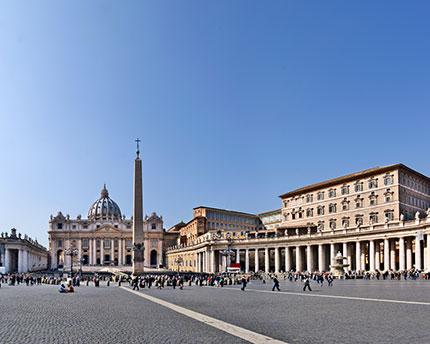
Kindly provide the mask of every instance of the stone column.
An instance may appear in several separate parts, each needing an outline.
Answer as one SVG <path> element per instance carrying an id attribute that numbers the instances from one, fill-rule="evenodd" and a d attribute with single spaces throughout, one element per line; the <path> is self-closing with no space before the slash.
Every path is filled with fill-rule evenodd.
<path id="1" fill-rule="evenodd" d="M 384 252 L 384 270 L 386 271 L 390 270 L 390 244 L 388 239 L 384 239 L 384 244 L 383 248 Z"/>
<path id="2" fill-rule="evenodd" d="M 225 255 L 221 255 L 222 261 L 222 265 L 221 272 L 226 272 L 227 270 L 227 257 Z"/>
<path id="3" fill-rule="evenodd" d="M 418 237 L 417 235 L 415 238 L 415 268 L 419 270 L 422 270 L 421 257 L 421 242 Z"/>
<path id="4" fill-rule="evenodd" d="M 268 273 L 269 271 L 270 266 L 269 261 L 269 248 L 265 248 L 265 272 Z"/>
<path id="5" fill-rule="evenodd" d="M 51 266 L 53 267 L 57 267 L 57 255 L 56 242 L 55 240 L 51 240 Z"/>
<path id="6" fill-rule="evenodd" d="M 300 246 L 297 246 L 296 249 L 296 271 L 302 271 L 303 267 L 302 262 L 302 254 Z"/>
<path id="7" fill-rule="evenodd" d="M 430 271 L 430 234 L 427 234 L 426 236 L 427 242 L 426 249 L 427 247 L 426 252 L 427 254 L 425 258 L 426 263 L 426 267 L 427 271 Z"/>
<path id="8" fill-rule="evenodd" d="M 406 242 L 406 269 L 408 270 L 412 269 L 412 237 L 409 237 Z"/>
<path id="9" fill-rule="evenodd" d="M 381 266 L 380 259 L 380 243 L 381 242 L 377 241 L 375 243 L 375 270 L 376 268 L 379 272 Z"/>
<path id="10" fill-rule="evenodd" d="M 361 245 L 360 268 L 361 270 L 365 271 L 366 269 L 366 245 L 363 241 L 363 245 Z"/>
<path id="11" fill-rule="evenodd" d="M 82 240 L 81 238 L 77 240 L 78 244 L 78 258 L 79 260 L 82 259 Z M 80 265 L 80 260 L 79 262 L 79 267 Z"/>
<path id="12" fill-rule="evenodd" d="M 403 237 L 400 237 L 399 240 L 399 270 L 405 270 L 405 242 Z"/>
<path id="13" fill-rule="evenodd" d="M 288 246 L 286 247 L 285 248 L 285 271 L 290 271 L 291 269 L 291 250 L 289 246 Z"/>
<path id="14" fill-rule="evenodd" d="M 275 247 L 275 273 L 279 273 L 280 267 L 280 260 L 279 247 Z"/>
<path id="15" fill-rule="evenodd" d="M 118 243 L 118 264 L 119 266 L 123 264 L 123 259 L 122 255 L 123 249 L 123 239 L 121 238 L 119 238 Z"/>
<path id="16" fill-rule="evenodd" d="M 312 252 L 312 247 L 311 245 L 307 245 L 306 263 L 307 267 L 307 271 L 312 272 L 313 270 Z"/>
<path id="17" fill-rule="evenodd" d="M 100 264 L 103 265 L 104 259 L 104 239 L 99 240 L 101 241 L 100 256 Z"/>
<path id="18" fill-rule="evenodd" d="M 236 249 L 236 263 L 240 263 L 240 249 Z"/>
<path id="19" fill-rule="evenodd" d="M 23 251 L 24 250 L 20 249 L 18 251 L 18 272 L 21 273 L 23 272 Z"/>
<path id="20" fill-rule="evenodd" d="M 115 240 L 113 239 L 110 240 L 111 246 L 111 261 L 114 262 L 114 258 L 115 254 L 114 247 Z"/>
<path id="21" fill-rule="evenodd" d="M 336 255 L 335 248 L 335 244 L 331 243 L 330 246 L 330 258 L 329 265 L 333 264 L 334 263 L 333 259 Z"/>
<path id="22" fill-rule="evenodd" d="M 390 269 L 394 271 L 396 270 L 396 244 L 395 239 L 391 239 L 390 242 Z"/>
<path id="23" fill-rule="evenodd" d="M 369 243 L 369 270 L 373 272 L 374 270 L 375 272 L 375 242 L 374 240 L 370 240 Z"/>
<path id="24" fill-rule="evenodd" d="M 4 272 L 8 273 L 10 269 L 9 255 L 9 251 L 6 247 L 5 249 L 5 254 L 4 258 L 5 264 L 5 269 L 6 271 Z"/>
<path id="25" fill-rule="evenodd" d="M 215 264 L 215 251 L 213 249 L 210 251 L 211 271 L 213 273 L 215 273 L 216 269 Z"/>
<path id="26" fill-rule="evenodd" d="M 249 273 L 249 250 L 248 247 L 245 251 L 245 273 Z"/>
<path id="27" fill-rule="evenodd" d="M 318 247 L 318 269 L 320 272 L 325 271 L 325 252 L 323 244 L 319 244 Z"/>
<path id="28" fill-rule="evenodd" d="M 96 265 L 97 265 L 97 239 L 95 238 L 93 238 L 93 264 Z"/>
<path id="29" fill-rule="evenodd" d="M 259 251 L 257 247 L 255 250 L 255 269 L 254 267 L 255 272 L 258 272 L 259 270 Z"/>
<path id="30" fill-rule="evenodd" d="M 361 270 L 361 245 L 360 241 L 357 241 L 356 244 L 356 271 Z"/>
<path id="31" fill-rule="evenodd" d="M 342 246 L 342 256 L 347 257 L 348 255 L 348 245 L 347 243 L 343 243 Z"/>

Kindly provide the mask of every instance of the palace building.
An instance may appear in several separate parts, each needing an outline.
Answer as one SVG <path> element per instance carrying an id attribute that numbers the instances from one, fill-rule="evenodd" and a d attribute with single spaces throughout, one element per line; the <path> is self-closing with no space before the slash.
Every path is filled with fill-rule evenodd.
<path id="1" fill-rule="evenodd" d="M 101 192 L 100 198 L 95 201 L 89 209 L 87 220 L 80 215 L 74 220 L 68 215 L 64 216 L 60 211 L 57 216 L 51 216 L 49 223 L 49 248 L 52 268 L 68 268 L 72 265 L 78 265 L 98 267 L 109 266 L 132 266 L 133 230 L 133 218 L 128 219 L 122 214 L 119 205 L 111 199 L 105 185 Z M 164 264 L 163 256 L 165 233 L 163 226 L 163 219 L 154 212 L 150 216 L 146 215 L 143 220 L 143 230 L 145 234 L 145 265 L 154 268 Z"/>
<path id="2" fill-rule="evenodd" d="M 166 254 L 168 267 L 176 270 L 214 273 L 226 271 L 229 261 L 239 263 L 244 272 L 257 271 L 273 272 L 288 271 L 328 271 L 337 252 L 343 255 L 349 265 L 348 270 L 375 271 L 419 269 L 430 271 L 430 178 L 400 164 L 366 170 L 297 189 L 280 195 L 281 209 L 258 214 L 250 214 L 205 207 L 194 208 L 194 218 L 186 224 L 181 223 L 168 230 L 178 235 L 176 244 L 167 248 Z"/>

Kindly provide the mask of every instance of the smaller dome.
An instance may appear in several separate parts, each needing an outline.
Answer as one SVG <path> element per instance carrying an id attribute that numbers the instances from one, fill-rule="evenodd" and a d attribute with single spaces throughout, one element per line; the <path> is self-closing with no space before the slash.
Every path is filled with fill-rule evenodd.
<path id="1" fill-rule="evenodd" d="M 101 192 L 101 197 L 96 201 L 92 205 L 89 210 L 88 215 L 88 220 L 121 220 L 121 212 L 119 207 L 116 202 L 113 201 L 109 196 L 108 190 L 106 188 L 106 184 Z"/>

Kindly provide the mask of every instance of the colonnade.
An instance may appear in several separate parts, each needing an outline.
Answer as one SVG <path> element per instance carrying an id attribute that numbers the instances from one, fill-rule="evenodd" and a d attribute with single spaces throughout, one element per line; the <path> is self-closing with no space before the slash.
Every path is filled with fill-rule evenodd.
<path id="1" fill-rule="evenodd" d="M 44 256 L 36 254 L 30 251 L 23 246 L 10 248 L 6 247 L 0 257 L 1 266 L 5 267 L 5 272 L 15 272 L 24 273 L 35 269 L 39 269 L 46 268 L 47 264 L 47 259 L 46 255 Z"/>
<path id="2" fill-rule="evenodd" d="M 288 271 L 329 271 L 334 258 L 338 252 L 345 258 L 344 263 L 349 265 L 344 270 L 359 271 L 400 271 L 414 269 L 430 271 L 430 234 L 422 235 L 413 235 L 393 237 L 367 237 L 358 238 L 314 241 L 296 243 L 280 244 L 259 243 L 258 246 L 245 245 L 241 246 L 231 246 L 232 252 L 229 257 L 231 262 L 240 263 L 242 271 L 247 273 L 253 271 L 275 272 Z M 186 253 L 176 253 L 175 258 L 188 254 L 187 263 L 176 267 L 183 271 L 189 271 L 215 273 L 226 271 L 228 258 L 225 252 L 226 247 L 213 246 Z M 172 267 L 172 259 L 168 265 Z"/>

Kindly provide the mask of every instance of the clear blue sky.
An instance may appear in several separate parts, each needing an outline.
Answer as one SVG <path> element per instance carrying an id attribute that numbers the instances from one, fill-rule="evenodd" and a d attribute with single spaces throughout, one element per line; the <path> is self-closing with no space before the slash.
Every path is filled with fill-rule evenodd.
<path id="1" fill-rule="evenodd" d="M 166 229 L 179 221 L 191 219 L 193 206 L 205 205 L 255 213 L 280 208 L 278 195 L 302 186 L 372 167 L 400 162 L 430 176 L 428 149 L 430 90 L 430 3 L 426 1 L 329 1 L 109 1 L 98 1 L 0 1 L 0 232 L 14 227 L 47 245 L 49 215 L 60 211 L 74 218 L 79 214 L 85 216 L 106 182 L 111 196 L 129 218 L 132 214 L 133 163 L 135 156 L 135 137 L 141 137 L 143 147 L 145 213 L 154 211 L 163 215 Z"/>

